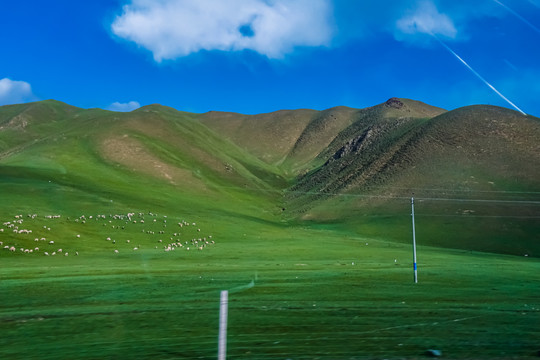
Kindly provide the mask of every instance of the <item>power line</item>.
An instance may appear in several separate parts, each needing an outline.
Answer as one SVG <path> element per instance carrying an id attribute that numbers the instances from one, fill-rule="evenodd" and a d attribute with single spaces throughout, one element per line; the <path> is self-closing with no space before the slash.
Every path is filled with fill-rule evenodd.
<path id="1" fill-rule="evenodd" d="M 230 186 L 221 188 L 240 190 L 250 190 L 259 192 L 274 193 L 281 195 L 294 194 L 333 197 L 350 197 L 355 198 L 378 199 L 405 200 L 410 200 L 409 196 L 387 195 L 365 194 L 342 193 L 338 192 L 307 191 L 293 190 L 291 191 L 285 190 L 263 189 L 247 187 L 232 187 Z M 420 201 L 444 201 L 471 202 L 519 204 L 540 205 L 540 200 L 516 200 L 494 199 L 455 198 L 449 197 L 424 197 L 414 196 Z M 410 190 L 430 192 L 435 191 L 445 193 L 450 193 L 454 192 L 476 194 L 505 194 L 518 195 L 523 194 L 540 195 L 540 192 L 508 191 L 455 190 L 451 189 L 410 188 L 388 187 L 380 187 L 383 189 Z"/>

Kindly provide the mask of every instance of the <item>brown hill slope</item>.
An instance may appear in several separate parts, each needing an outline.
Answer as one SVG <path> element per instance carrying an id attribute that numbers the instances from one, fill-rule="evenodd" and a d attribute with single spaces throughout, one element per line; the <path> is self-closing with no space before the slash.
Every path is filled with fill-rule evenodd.
<path id="1" fill-rule="evenodd" d="M 294 176 L 314 168 L 320 165 L 320 161 L 310 164 L 345 130 L 359 122 L 372 121 L 379 118 L 393 118 L 397 117 L 418 118 L 430 118 L 446 111 L 414 100 L 393 98 L 382 104 L 366 109 L 354 109 L 341 106 L 322 111 L 308 110 L 284 110 L 266 114 L 254 115 L 245 115 L 230 113 L 211 112 L 202 114 L 198 117 L 201 122 L 218 133 L 223 135 L 268 163 L 278 165 L 289 175 Z"/>
<path id="2" fill-rule="evenodd" d="M 382 104 L 356 112 L 354 122 L 335 136 L 332 142 L 322 151 L 318 155 L 314 163 L 320 166 L 317 169 L 302 176 L 292 190 L 293 197 L 298 193 L 300 198 L 305 198 L 307 193 L 308 198 L 316 198 L 325 193 L 338 193 L 352 187 L 365 186 L 379 182 L 376 180 L 389 164 L 394 156 L 401 151 L 421 127 L 425 123 L 434 115 L 444 113 L 442 109 L 432 108 L 426 105 L 422 106 L 417 102 L 393 98 Z"/>
<path id="3" fill-rule="evenodd" d="M 264 161 L 270 164 L 275 164 L 280 162 L 287 155 L 298 138 L 307 125 L 318 112 L 314 110 L 282 110 L 275 112 L 257 115 L 245 115 L 233 113 L 211 112 L 199 115 L 198 119 L 205 125 L 241 147 L 247 150 Z"/>
<path id="4" fill-rule="evenodd" d="M 430 120 L 404 117 L 392 117 L 384 118 L 371 115 L 340 133 L 335 140 L 319 157 L 326 162 L 314 171 L 302 177 L 292 189 L 292 198 L 299 197 L 305 203 L 320 197 L 324 194 L 337 194 L 344 191 L 364 191 L 375 186 L 382 186 L 405 189 L 425 188 L 456 189 L 475 191 L 485 191 L 523 188 L 540 187 L 540 122 L 538 118 L 524 116 L 511 110 L 490 106 L 471 106 L 444 113 Z"/>

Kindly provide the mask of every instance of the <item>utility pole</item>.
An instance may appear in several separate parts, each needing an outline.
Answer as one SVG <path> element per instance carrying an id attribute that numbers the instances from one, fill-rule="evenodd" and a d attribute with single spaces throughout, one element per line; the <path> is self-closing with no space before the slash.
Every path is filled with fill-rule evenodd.
<path id="1" fill-rule="evenodd" d="M 412 224 L 413 244 L 413 262 L 414 278 L 414 282 L 417 283 L 418 282 L 417 273 L 417 261 L 416 248 L 415 229 L 414 208 L 414 197 L 411 197 L 411 204 L 412 214 L 411 212 L 412 218 Z"/>

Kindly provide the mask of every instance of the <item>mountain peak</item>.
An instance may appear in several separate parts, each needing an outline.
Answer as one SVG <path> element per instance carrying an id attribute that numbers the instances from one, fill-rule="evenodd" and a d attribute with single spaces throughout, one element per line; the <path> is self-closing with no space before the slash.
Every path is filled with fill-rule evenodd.
<path id="1" fill-rule="evenodd" d="M 393 97 L 392 97 L 385 102 L 385 106 L 397 109 L 401 109 L 404 105 L 404 104 L 399 98 Z"/>

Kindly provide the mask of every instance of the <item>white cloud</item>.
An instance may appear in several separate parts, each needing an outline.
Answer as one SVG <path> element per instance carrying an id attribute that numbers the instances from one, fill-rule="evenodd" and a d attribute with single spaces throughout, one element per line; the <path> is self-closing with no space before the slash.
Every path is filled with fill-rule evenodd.
<path id="1" fill-rule="evenodd" d="M 139 102 L 135 101 L 131 101 L 127 103 L 113 102 L 107 109 L 107 110 L 119 112 L 129 112 L 134 110 L 140 107 L 141 106 Z"/>
<path id="2" fill-rule="evenodd" d="M 22 103 L 36 100 L 36 98 L 32 92 L 31 86 L 29 83 L 22 81 L 14 81 L 8 78 L 0 79 L 0 105 L 4 105 Z"/>
<path id="3" fill-rule="evenodd" d="M 122 14 L 115 19 L 111 27 L 114 34 L 151 51 L 156 61 L 160 62 L 165 59 L 173 59 L 203 50 L 212 50 L 235 51 L 250 49 L 271 58 L 281 58 L 298 46 L 319 46 L 328 45 L 333 34 L 332 17 L 332 9 L 329 0 L 183 0 L 133 0 L 130 4 L 124 6 Z"/>
<path id="4" fill-rule="evenodd" d="M 456 38 L 457 30 L 451 18 L 447 15 L 439 12 L 439 11 L 433 2 L 426 0 L 418 3 L 418 6 L 411 12 L 410 12 L 401 18 L 396 22 L 396 27 L 397 31 L 396 36 L 399 40 L 402 40 L 408 36 L 422 34 L 441 36 L 452 39 Z"/>

